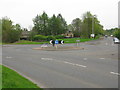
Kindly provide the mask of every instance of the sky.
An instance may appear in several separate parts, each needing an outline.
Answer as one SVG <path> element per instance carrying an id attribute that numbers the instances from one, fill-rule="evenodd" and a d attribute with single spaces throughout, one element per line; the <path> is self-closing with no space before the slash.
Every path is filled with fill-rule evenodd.
<path id="1" fill-rule="evenodd" d="M 33 18 L 35 18 L 37 14 L 40 15 L 45 11 L 47 13 L 49 17 L 52 17 L 53 14 L 58 15 L 59 13 L 62 14 L 63 18 L 66 20 L 67 24 L 69 24 L 71 23 L 73 19 L 77 18 L 81 18 L 82 20 L 82 16 L 85 12 L 90 11 L 93 15 L 97 15 L 97 17 L 100 22 L 100 24 L 104 26 L 104 29 L 108 29 L 118 27 L 118 3 L 120 0 L 0 0 L 0 18 L 4 17 L 6 16 L 12 20 L 14 24 L 20 24 L 22 28 L 26 28 L 30 29 L 34 26 L 33 23 Z"/>

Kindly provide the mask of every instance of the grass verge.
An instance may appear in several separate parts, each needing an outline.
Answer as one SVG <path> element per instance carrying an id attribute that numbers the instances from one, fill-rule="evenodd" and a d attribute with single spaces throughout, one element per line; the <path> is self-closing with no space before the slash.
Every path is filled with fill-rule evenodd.
<path id="1" fill-rule="evenodd" d="M 66 39 L 61 39 L 64 40 L 65 43 L 76 43 L 76 40 L 80 40 L 80 42 L 84 42 L 93 40 L 97 40 L 92 38 L 91 39 L 87 39 L 75 38 L 68 38 Z M 60 40 L 59 38 L 58 40 Z"/>
<path id="2" fill-rule="evenodd" d="M 41 42 L 29 41 L 25 40 L 21 40 L 19 41 L 11 44 L 39 44 L 50 43 L 46 41 L 45 42 Z"/>
<path id="3" fill-rule="evenodd" d="M 2 89 L 2 65 L 0 65 L 0 90 Z"/>
<path id="4" fill-rule="evenodd" d="M 91 39 L 93 38 L 89 39 L 88 39 L 74 38 L 65 38 L 63 39 L 56 39 L 59 40 L 64 40 L 65 43 L 76 43 L 76 40 L 80 40 L 80 42 L 84 42 L 98 39 L 99 38 Z M 40 42 L 30 41 L 24 40 L 20 40 L 20 41 L 13 43 L 9 43 L 12 44 L 42 44 L 49 43 L 49 41 Z M 4 44 L 5 44 L 5 43 L 4 42 Z"/>
<path id="5" fill-rule="evenodd" d="M 2 66 L 2 88 L 40 88 L 35 84 L 33 83 L 29 80 L 25 78 L 16 72 L 4 66 Z M 41 88 L 40 90 L 42 90 Z"/>

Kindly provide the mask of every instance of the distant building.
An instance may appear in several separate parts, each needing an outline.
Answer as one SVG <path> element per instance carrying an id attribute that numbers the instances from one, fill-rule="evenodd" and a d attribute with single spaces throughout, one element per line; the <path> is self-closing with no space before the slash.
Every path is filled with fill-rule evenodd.
<path id="1" fill-rule="evenodd" d="M 20 37 L 20 40 L 28 40 L 28 39 L 30 32 L 30 31 L 25 30 L 23 31 L 22 32 L 22 33 Z"/>
<path id="2" fill-rule="evenodd" d="M 74 37 L 74 33 L 73 35 L 72 31 L 68 31 L 64 34 L 61 35 L 63 35 L 67 38 L 71 38 Z"/>
<path id="3" fill-rule="evenodd" d="M 120 28 L 120 0 L 118 3 L 118 28 Z"/>

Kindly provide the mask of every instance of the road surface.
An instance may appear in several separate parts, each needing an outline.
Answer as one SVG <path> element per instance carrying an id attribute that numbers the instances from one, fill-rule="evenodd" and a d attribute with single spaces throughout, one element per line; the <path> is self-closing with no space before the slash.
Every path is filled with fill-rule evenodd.
<path id="1" fill-rule="evenodd" d="M 120 75 L 118 72 L 118 45 L 113 43 L 112 39 L 113 38 L 110 37 L 106 38 L 102 39 L 104 40 L 99 40 L 91 41 L 83 43 L 79 43 L 78 47 L 82 47 L 85 49 L 83 50 L 68 50 L 56 51 L 34 50 L 32 49 L 35 48 L 42 46 L 40 45 L 3 45 L 2 52 L 2 63 L 17 71 L 32 80 L 40 86 L 46 88 L 118 88 L 118 76 Z M 76 44 L 65 44 L 62 46 L 75 46 L 76 48 Z"/>

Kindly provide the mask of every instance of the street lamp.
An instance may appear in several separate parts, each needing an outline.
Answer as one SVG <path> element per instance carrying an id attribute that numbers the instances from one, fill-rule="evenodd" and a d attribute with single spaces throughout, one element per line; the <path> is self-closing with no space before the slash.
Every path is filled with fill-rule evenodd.
<path id="1" fill-rule="evenodd" d="M 92 32 L 91 37 L 92 37 L 96 36 L 94 34 L 94 17 L 96 17 L 96 15 L 93 15 L 92 18 Z"/>

